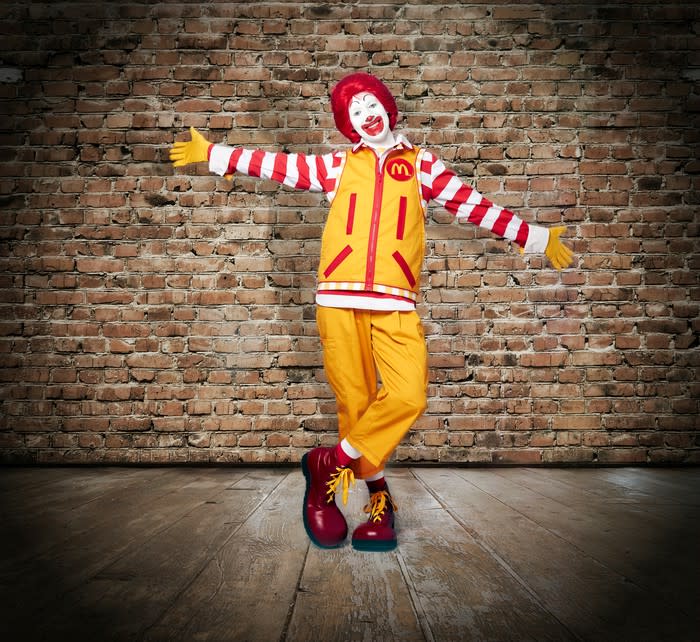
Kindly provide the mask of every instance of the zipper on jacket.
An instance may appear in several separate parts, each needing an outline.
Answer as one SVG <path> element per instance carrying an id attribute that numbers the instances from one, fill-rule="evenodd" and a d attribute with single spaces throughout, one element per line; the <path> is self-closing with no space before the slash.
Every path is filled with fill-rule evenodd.
<path id="1" fill-rule="evenodd" d="M 374 151 L 375 158 L 375 183 L 373 199 L 373 205 L 368 246 L 365 283 L 365 289 L 370 290 L 373 288 L 376 262 L 376 258 L 383 189 L 384 172 L 380 166 L 380 160 Z"/>

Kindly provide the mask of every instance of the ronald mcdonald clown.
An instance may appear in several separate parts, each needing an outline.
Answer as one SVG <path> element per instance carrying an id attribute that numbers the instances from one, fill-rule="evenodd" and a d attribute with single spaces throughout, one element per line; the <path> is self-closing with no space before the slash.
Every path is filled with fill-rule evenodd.
<path id="1" fill-rule="evenodd" d="M 317 291 L 317 322 L 323 349 L 324 367 L 337 401 L 339 443 L 334 447 L 313 449 L 301 458 L 306 487 L 302 510 L 304 526 L 311 540 L 321 548 L 342 546 L 349 532 L 345 518 L 334 499 L 341 489 L 344 503 L 355 477 L 365 480 L 371 497 L 365 511 L 370 517 L 352 532 L 352 545 L 362 551 L 388 551 L 396 547 L 395 515 L 397 508 L 384 477 L 384 463 L 426 407 L 427 353 L 421 322 L 415 310 L 424 253 L 424 227 L 427 204 L 432 199 L 460 219 L 469 221 L 517 244 L 525 253 L 544 253 L 558 270 L 571 265 L 573 253 L 559 239 L 565 227 L 547 229 L 526 223 L 511 212 L 497 206 L 464 183 L 428 150 L 417 148 L 394 130 L 399 112 L 389 89 L 378 79 L 366 73 L 353 73 L 339 81 L 331 93 L 331 105 L 338 130 L 354 144 L 352 148 L 319 156 L 241 149 L 211 143 L 191 127 L 191 142 L 175 142 L 169 155 L 175 166 L 207 161 L 211 172 L 230 177 L 234 172 L 275 180 L 288 187 L 325 193 L 331 205 L 322 238 Z"/>

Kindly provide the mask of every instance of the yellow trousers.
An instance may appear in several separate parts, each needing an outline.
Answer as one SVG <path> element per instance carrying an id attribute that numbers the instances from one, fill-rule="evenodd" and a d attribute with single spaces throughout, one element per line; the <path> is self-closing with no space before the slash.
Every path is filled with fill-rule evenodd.
<path id="1" fill-rule="evenodd" d="M 427 351 L 421 322 L 416 312 L 382 312 L 367 310 L 333 308 L 317 306 L 317 322 L 322 343 L 325 372 L 336 397 L 340 440 L 344 438 L 364 456 L 353 462 L 353 470 L 357 478 L 364 479 L 382 470 L 387 459 L 414 423 L 424 412 L 427 402 Z"/>

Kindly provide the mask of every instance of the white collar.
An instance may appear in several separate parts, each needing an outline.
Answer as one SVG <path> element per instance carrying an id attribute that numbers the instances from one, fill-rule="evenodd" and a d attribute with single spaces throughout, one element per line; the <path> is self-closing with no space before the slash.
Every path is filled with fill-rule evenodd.
<path id="1" fill-rule="evenodd" d="M 412 149 L 413 145 L 401 134 L 397 134 L 395 137 L 395 145 L 385 150 L 384 154 L 389 151 L 402 147 L 405 149 Z M 352 151 L 354 153 L 365 147 L 369 149 L 374 149 L 366 144 L 361 140 L 353 146 Z"/>

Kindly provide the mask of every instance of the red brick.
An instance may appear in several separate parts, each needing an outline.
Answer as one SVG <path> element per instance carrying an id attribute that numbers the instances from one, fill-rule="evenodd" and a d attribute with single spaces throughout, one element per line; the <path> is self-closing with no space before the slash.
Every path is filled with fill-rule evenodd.
<path id="1" fill-rule="evenodd" d="M 541 225 L 568 224 L 568 242 L 578 254 L 574 268 L 556 273 L 542 256 L 521 257 L 511 246 L 470 225 L 457 226 L 438 206 L 432 206 L 420 309 L 431 354 L 429 410 L 397 454 L 397 459 L 521 463 L 697 463 L 697 367 L 697 231 L 694 221 L 698 168 L 692 154 L 697 142 L 691 117 L 700 106 L 681 76 L 660 71 L 633 51 L 652 46 L 636 34 L 624 12 L 607 12 L 611 48 L 578 53 L 560 48 L 563 31 L 540 6 L 502 2 L 490 6 L 437 7 L 412 3 L 400 16 L 383 3 L 333 6 L 333 20 L 317 20 L 314 11 L 264 2 L 234 9 L 221 2 L 206 16 L 194 4 L 183 13 L 160 3 L 149 20 L 135 20 L 142 48 L 114 33 L 124 45 L 76 68 L 69 54 L 56 54 L 49 70 L 30 57 L 23 68 L 27 79 L 44 87 L 29 112 L 13 86 L 0 91 L 0 100 L 10 111 L 10 131 L 30 131 L 29 146 L 15 133 L 0 140 L 10 159 L 0 170 L 0 192 L 14 196 L 4 204 L 1 319 L 2 383 L 10 383 L 0 446 L 30 449 L 38 462 L 298 462 L 305 448 L 336 441 L 335 403 L 323 371 L 313 309 L 316 262 L 326 206 L 321 197 L 238 176 L 233 183 L 207 175 L 205 165 L 172 171 L 166 149 L 193 125 L 217 142 L 314 153 L 343 145 L 327 107 L 327 89 L 348 70 L 373 66 L 397 94 L 409 138 L 430 148 L 490 199 Z M 665 19 L 690 21 L 698 12 L 672 6 L 635 14 L 638 33 L 661 33 Z M 662 36 L 654 45 L 657 58 L 680 56 L 684 41 Z M 524 22 L 534 39 L 529 51 L 513 49 L 512 24 Z M 584 34 L 595 34 L 600 27 L 578 6 L 567 7 Z M 38 5 L 21 29 L 47 27 L 47 15 Z M 122 6 L 122 17 L 147 18 L 146 8 Z M 80 16 L 78 5 L 66 3 L 67 15 Z M 320 36 L 327 51 L 311 55 Z M 233 18 L 238 31 L 226 35 Z"/>
<path id="2" fill-rule="evenodd" d="M 542 463 L 542 451 L 535 449 L 522 449 L 514 450 L 495 450 L 493 454 L 493 463 L 505 463 L 523 465 L 530 465 Z"/>

